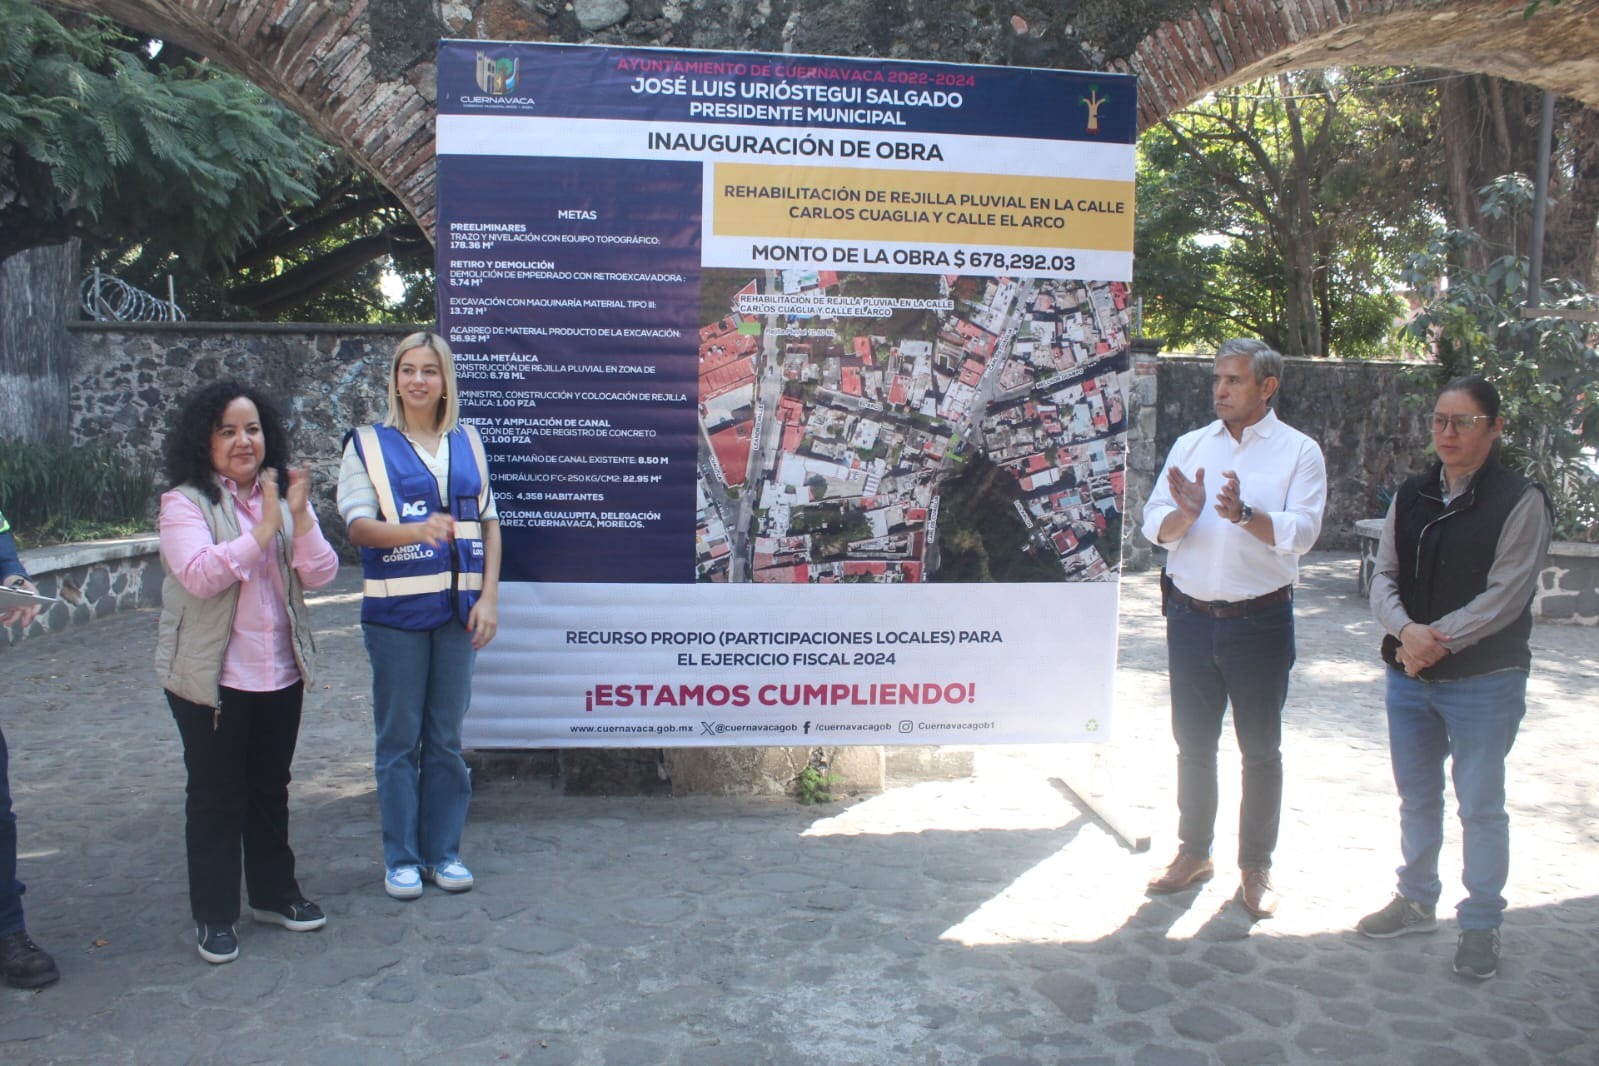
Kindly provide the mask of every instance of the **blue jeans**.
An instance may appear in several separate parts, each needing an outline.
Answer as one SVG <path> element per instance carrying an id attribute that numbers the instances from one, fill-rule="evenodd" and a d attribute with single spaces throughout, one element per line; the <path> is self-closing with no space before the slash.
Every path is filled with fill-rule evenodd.
<path id="1" fill-rule="evenodd" d="M 1218 801 L 1217 755 L 1224 714 L 1231 703 L 1234 729 L 1242 759 L 1242 793 L 1239 820 L 1238 863 L 1241 868 L 1269 868 L 1278 837 L 1282 797 L 1281 714 L 1296 653 L 1292 601 L 1241 618 L 1217 620 L 1174 603 L 1167 604 L 1167 636 L 1173 735 L 1178 748 L 1179 851 L 1198 858 L 1211 855 Z"/>
<path id="2" fill-rule="evenodd" d="M 1443 834 L 1445 760 L 1449 758 L 1463 834 L 1463 883 L 1469 895 L 1456 906 L 1460 929 L 1499 928 L 1506 902 L 1501 894 L 1509 873 L 1509 825 L 1505 805 L 1505 762 L 1525 712 L 1526 672 L 1509 670 L 1456 680 L 1427 682 L 1408 677 L 1401 669 L 1388 668 L 1386 699 L 1393 773 L 1400 800 L 1402 866 L 1397 869 L 1399 894 L 1421 903 L 1436 904 L 1441 892 L 1438 863 Z"/>
<path id="3" fill-rule="evenodd" d="M 21 897 L 26 887 L 16 878 L 17 856 L 17 838 L 15 817 L 12 809 L 8 773 L 8 751 L 3 731 L 0 731 L 0 937 L 22 931 L 25 927 Z"/>
<path id="4" fill-rule="evenodd" d="M 461 728 L 468 707 L 475 654 L 469 633 L 456 621 L 429 631 L 408 631 L 363 622 L 364 639 L 372 665 L 376 779 L 386 868 L 406 866 L 439 866 L 457 860 L 471 796 L 470 774 L 461 753 Z"/>

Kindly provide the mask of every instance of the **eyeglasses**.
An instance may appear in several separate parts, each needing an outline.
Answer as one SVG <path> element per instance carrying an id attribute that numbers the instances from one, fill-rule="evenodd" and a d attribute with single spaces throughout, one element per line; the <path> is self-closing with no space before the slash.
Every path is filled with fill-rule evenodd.
<path id="1" fill-rule="evenodd" d="M 1450 415 L 1434 414 L 1430 420 L 1432 432 L 1441 434 L 1447 429 L 1451 427 L 1459 434 L 1463 434 L 1473 429 L 1480 423 L 1492 421 L 1491 416 L 1484 414 L 1464 414 Z"/>

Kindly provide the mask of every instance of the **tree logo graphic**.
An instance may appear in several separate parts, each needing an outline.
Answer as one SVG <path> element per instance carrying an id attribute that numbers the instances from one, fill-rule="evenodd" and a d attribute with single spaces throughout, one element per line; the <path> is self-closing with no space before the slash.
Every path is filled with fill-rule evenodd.
<path id="1" fill-rule="evenodd" d="M 1097 86 L 1091 85 L 1089 97 L 1081 98 L 1081 102 L 1087 107 L 1087 117 L 1086 132 L 1095 133 L 1100 132 L 1099 117 L 1099 108 L 1107 102 L 1107 98 L 1100 96 L 1097 91 Z"/>

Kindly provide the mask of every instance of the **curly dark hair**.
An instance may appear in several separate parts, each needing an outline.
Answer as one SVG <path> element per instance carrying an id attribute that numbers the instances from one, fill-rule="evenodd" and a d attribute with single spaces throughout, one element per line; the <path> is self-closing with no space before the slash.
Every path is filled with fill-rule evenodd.
<path id="1" fill-rule="evenodd" d="M 167 474 L 173 488 L 187 483 L 200 489 L 214 503 L 220 503 L 221 492 L 211 461 L 212 435 L 229 403 L 242 396 L 256 406 L 266 447 L 262 467 L 276 469 L 279 485 L 287 487 L 290 441 L 278 408 L 263 392 L 251 385 L 225 380 L 202 386 L 186 396 L 172 419 L 164 447 Z"/>

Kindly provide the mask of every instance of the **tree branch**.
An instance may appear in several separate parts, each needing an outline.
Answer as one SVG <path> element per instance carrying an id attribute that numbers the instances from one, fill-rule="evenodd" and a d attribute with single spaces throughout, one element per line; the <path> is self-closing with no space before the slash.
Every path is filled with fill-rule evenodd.
<path id="1" fill-rule="evenodd" d="M 392 198 L 386 195 L 368 195 L 355 198 L 345 198 L 327 201 L 329 209 L 307 221 L 296 223 L 285 219 L 230 259 L 229 270 L 241 270 L 259 267 L 315 241 L 323 239 L 348 222 L 393 204 Z"/>
<path id="2" fill-rule="evenodd" d="M 1282 226 L 1281 217 L 1269 199 L 1257 188 L 1242 181 L 1235 175 L 1213 164 L 1187 134 L 1169 118 L 1163 120 L 1163 124 L 1172 135 L 1181 149 L 1220 185 L 1226 187 L 1248 203 L 1274 226 Z M 1239 143 L 1235 139 L 1229 143 Z"/>
<path id="3" fill-rule="evenodd" d="M 230 303 L 251 308 L 263 314 L 275 314 L 346 282 L 370 262 L 396 251 L 414 250 L 416 244 L 425 240 L 419 228 L 411 223 L 387 229 L 381 233 L 356 239 L 314 260 L 294 267 L 271 279 L 227 289 L 227 298 Z"/>

